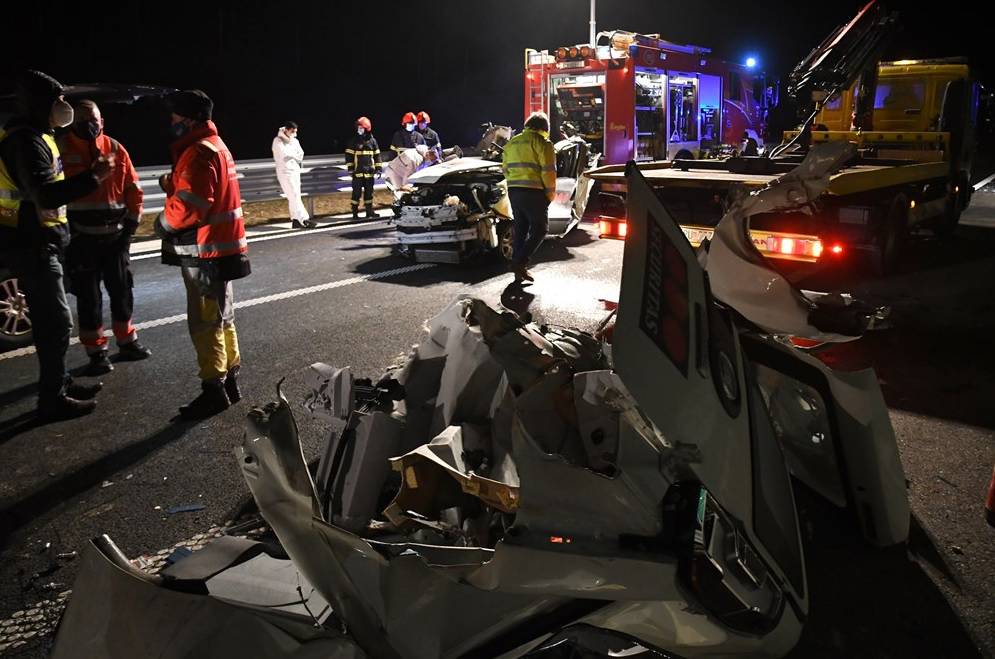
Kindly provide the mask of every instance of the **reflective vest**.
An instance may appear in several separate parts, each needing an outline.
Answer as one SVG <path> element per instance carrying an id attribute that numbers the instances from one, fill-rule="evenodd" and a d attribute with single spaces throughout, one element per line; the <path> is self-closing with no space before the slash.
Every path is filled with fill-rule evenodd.
<path id="1" fill-rule="evenodd" d="M 502 166 L 508 187 L 529 188 L 543 190 L 551 201 L 555 195 L 556 183 L 556 165 L 553 144 L 540 132 L 527 128 L 507 142 L 503 149 Z"/>
<path id="2" fill-rule="evenodd" d="M 7 170 L 6 166 L 0 158 L 0 226 L 16 229 L 18 224 L 19 213 L 23 197 L 21 192 Z M 36 208 L 38 219 L 41 225 L 46 229 L 67 223 L 67 210 L 65 205 L 54 209 L 48 209 Z M 47 133 L 42 133 L 42 138 L 52 152 L 53 162 L 52 181 L 60 181 L 65 179 L 59 149 L 53 136 Z M 0 128 L 0 143 L 11 133 Z M 15 130 L 23 130 L 22 127 Z"/>
<path id="3" fill-rule="evenodd" d="M 115 170 L 93 192 L 68 204 L 69 221 L 74 232 L 92 235 L 112 235 L 123 229 L 125 225 L 137 226 L 141 218 L 143 198 L 143 193 L 138 184 L 138 176 L 127 150 L 115 140 L 104 134 L 99 135 L 94 142 L 84 140 L 70 132 L 61 137 L 58 142 L 62 154 L 65 173 L 71 177 L 90 168 L 99 156 L 114 154 L 116 158 Z"/>
<path id="4" fill-rule="evenodd" d="M 168 192 L 165 208 L 158 220 L 171 239 L 164 239 L 162 248 L 163 262 L 168 264 L 196 266 L 205 261 L 237 257 L 248 252 L 236 167 L 233 157 L 217 133 L 212 122 L 208 122 L 208 127 L 191 137 L 199 138 L 186 145 L 179 154 L 171 178 L 172 189 Z"/>

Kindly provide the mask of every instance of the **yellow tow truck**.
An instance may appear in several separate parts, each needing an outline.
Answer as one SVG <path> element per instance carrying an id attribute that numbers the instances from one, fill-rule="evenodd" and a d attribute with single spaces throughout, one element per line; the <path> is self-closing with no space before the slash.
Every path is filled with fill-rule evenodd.
<path id="1" fill-rule="evenodd" d="M 785 131 L 783 143 L 763 155 L 735 157 L 723 160 L 678 160 L 638 165 L 694 246 L 710 237 L 732 195 L 763 187 L 798 165 L 813 144 L 843 140 L 857 145 L 856 156 L 831 175 L 831 185 L 816 203 L 795 211 L 771 213 L 751 218 L 751 234 L 758 251 L 771 258 L 831 265 L 863 260 L 877 273 L 892 271 L 900 260 L 910 235 L 922 228 L 942 236 L 952 231 L 970 200 L 970 184 L 981 90 L 965 59 L 877 61 L 897 17 L 871 2 L 849 23 L 838 28 L 790 74 L 788 92 L 804 113 L 798 129 Z M 602 237 L 625 237 L 624 213 L 611 213 L 611 203 L 601 203 L 609 211 L 599 217 Z M 624 183 L 624 166 L 608 166 L 587 173 L 594 181 Z"/>

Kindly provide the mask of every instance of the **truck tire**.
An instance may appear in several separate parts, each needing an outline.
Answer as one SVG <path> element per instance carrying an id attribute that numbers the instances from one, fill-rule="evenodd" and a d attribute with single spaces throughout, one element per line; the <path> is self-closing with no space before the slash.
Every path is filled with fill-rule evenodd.
<path id="1" fill-rule="evenodd" d="M 963 173 L 957 177 L 956 184 L 960 192 L 951 193 L 948 197 L 943 216 L 939 219 L 934 227 L 936 235 L 941 238 L 949 237 L 955 231 L 962 213 L 968 206 L 970 202 L 970 194 L 973 190 L 967 174 Z"/>
<path id="2" fill-rule="evenodd" d="M 497 258 L 500 262 L 507 264 L 511 264 L 513 253 L 513 225 L 511 221 L 504 220 L 498 223 L 496 228 L 498 244 L 494 251 Z"/>
<path id="3" fill-rule="evenodd" d="M 32 340 L 30 319 L 27 306 L 22 292 L 19 288 L 16 277 L 6 268 L 0 267 L 0 352 L 25 346 Z"/>
<path id="4" fill-rule="evenodd" d="M 690 151 L 686 149 L 682 149 L 676 153 L 674 159 L 677 160 L 694 160 L 695 158 L 694 154 Z"/>
<path id="5" fill-rule="evenodd" d="M 877 249 L 872 252 L 871 270 L 877 276 L 887 275 L 896 272 L 905 254 L 909 236 L 908 219 L 908 200 L 904 194 L 899 194 L 893 200 L 889 208 L 884 225 L 879 233 Z"/>

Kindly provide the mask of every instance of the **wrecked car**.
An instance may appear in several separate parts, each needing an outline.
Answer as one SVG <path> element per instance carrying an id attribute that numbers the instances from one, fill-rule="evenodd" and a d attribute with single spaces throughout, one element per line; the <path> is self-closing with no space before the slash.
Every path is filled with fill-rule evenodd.
<path id="1" fill-rule="evenodd" d="M 894 433 L 874 372 L 837 373 L 786 340 L 849 341 L 874 325 L 882 313 L 835 297 L 811 302 L 765 264 L 747 235 L 749 216 L 771 208 L 792 207 L 819 193 L 844 152 L 836 146 L 815 150 L 797 170 L 733 205 L 707 248 L 695 252 L 634 165 L 629 167 L 629 234 L 617 310 L 595 334 L 564 327 L 527 323 L 476 298 L 459 298 L 426 323 L 424 337 L 405 359 L 376 380 L 358 377 L 348 369 L 315 363 L 303 408 L 333 425 L 312 474 L 302 450 L 292 409 L 286 398 L 252 410 L 236 460 L 277 544 L 224 537 L 154 576 L 134 568 L 105 536 L 87 547 L 75 591 L 58 632 L 54 657 L 522 657 L 631 656 L 664 657 L 781 657 L 796 644 L 809 609 L 806 571 L 790 475 L 854 516 L 854 528 L 876 547 L 904 542 L 910 512 Z"/>
<path id="2" fill-rule="evenodd" d="M 458 263 L 492 254 L 509 263 L 512 255 L 512 212 L 501 167 L 501 149 L 514 133 L 509 127 L 488 125 L 477 147 L 465 151 L 464 156 L 427 167 L 410 176 L 405 190 L 396 192 L 398 198 L 394 205 L 394 220 L 398 245 L 401 253 L 419 262 Z M 556 195 L 549 207 L 549 236 L 562 237 L 575 227 L 583 216 L 590 190 L 590 180 L 580 175 L 595 164 L 598 158 L 583 139 L 573 135 L 555 143 L 557 175 Z"/>

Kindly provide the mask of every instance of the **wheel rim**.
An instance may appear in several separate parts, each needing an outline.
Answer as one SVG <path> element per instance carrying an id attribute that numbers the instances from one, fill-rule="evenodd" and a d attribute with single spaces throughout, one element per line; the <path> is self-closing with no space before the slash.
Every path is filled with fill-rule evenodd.
<path id="1" fill-rule="evenodd" d="M 512 260 L 513 252 L 513 233 L 510 229 L 499 232 L 499 242 L 498 249 L 503 259 L 510 262 Z"/>
<path id="2" fill-rule="evenodd" d="M 31 332 L 31 322 L 29 317 L 27 304 L 24 296 L 18 287 L 17 278 L 9 278 L 0 282 L 0 335 L 10 337 L 21 337 Z"/>

